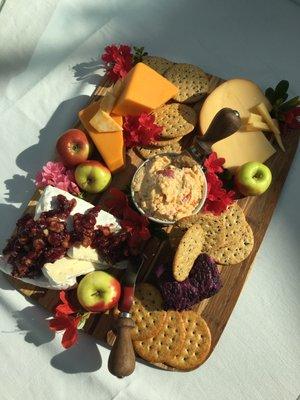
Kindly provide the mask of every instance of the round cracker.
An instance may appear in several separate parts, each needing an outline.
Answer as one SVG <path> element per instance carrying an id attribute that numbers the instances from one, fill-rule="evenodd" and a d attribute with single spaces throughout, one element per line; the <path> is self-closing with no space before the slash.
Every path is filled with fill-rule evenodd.
<path id="1" fill-rule="evenodd" d="M 243 228 L 247 223 L 245 215 L 243 211 L 236 201 L 230 206 L 229 206 L 225 212 L 221 215 L 224 219 L 225 229 L 224 236 L 225 234 L 224 241 L 224 245 L 230 241 L 238 241 L 243 233 Z"/>
<path id="2" fill-rule="evenodd" d="M 158 155 L 165 153 L 173 153 L 180 154 L 182 150 L 182 147 L 180 143 L 176 142 L 172 144 L 162 147 L 139 147 L 137 148 L 137 152 L 145 159 Z"/>
<path id="3" fill-rule="evenodd" d="M 209 254 L 212 248 L 223 246 L 225 243 L 225 228 L 224 219 L 223 215 L 219 216 L 216 216 L 210 213 L 198 213 L 181 219 L 174 224 L 180 229 L 185 230 L 196 224 L 200 225 L 204 232 L 204 236 L 203 243 L 202 252 Z"/>
<path id="4" fill-rule="evenodd" d="M 185 103 L 194 103 L 200 100 L 203 94 L 207 93 L 209 88 L 209 81 L 206 75 L 203 70 L 196 66 L 189 64 L 175 64 L 170 68 L 166 71 L 165 76 L 168 80 L 174 84 L 180 91 L 174 96 L 174 100 Z"/>
<path id="5" fill-rule="evenodd" d="M 132 340 L 142 340 L 147 339 L 158 334 L 164 325 L 166 317 L 166 312 L 162 310 L 163 300 L 159 290 L 152 285 L 147 283 L 140 283 L 135 290 L 135 296 L 131 310 L 132 317 L 135 323 L 135 326 L 132 330 Z"/>
<path id="6" fill-rule="evenodd" d="M 163 327 L 167 315 L 166 311 L 148 311 L 144 308 L 142 304 L 138 299 L 134 299 L 131 311 L 133 321 L 135 322 L 135 326 L 132 329 L 131 334 L 132 340 L 145 340 L 152 337 L 157 335 Z"/>
<path id="7" fill-rule="evenodd" d="M 154 147 L 164 147 L 168 146 L 173 145 L 178 142 L 182 139 L 182 136 L 180 136 L 172 139 L 166 140 L 160 140 L 151 142 L 151 146 Z"/>
<path id="8" fill-rule="evenodd" d="M 224 265 L 232 265 L 237 264 L 241 262 L 247 258 L 250 254 L 253 248 L 254 244 L 254 238 L 252 230 L 249 224 L 247 222 L 241 229 L 240 238 L 233 237 L 233 241 L 227 243 L 224 247 L 216 248 L 212 249 L 209 255 L 218 263 Z"/>
<path id="9" fill-rule="evenodd" d="M 195 224 L 186 231 L 181 239 L 176 251 L 173 261 L 173 266 L 172 266 L 174 278 L 178 281 L 184 281 L 188 277 L 190 270 L 191 270 L 196 259 L 202 251 L 204 235 L 203 229 L 199 224 Z"/>
<path id="10" fill-rule="evenodd" d="M 148 283 L 141 283 L 136 286 L 135 293 L 135 298 L 139 300 L 143 306 L 147 311 L 157 311 L 162 310 L 163 302 L 163 300 L 160 291 L 154 286 Z"/>
<path id="11" fill-rule="evenodd" d="M 194 369 L 201 365 L 206 359 L 209 353 L 211 345 L 211 334 L 208 326 L 203 318 L 197 313 L 193 311 L 186 311 L 181 313 L 186 332 L 185 341 L 181 352 L 173 357 L 168 359 L 168 365 L 177 369 L 184 370 L 189 370 Z"/>
<path id="12" fill-rule="evenodd" d="M 183 321 L 180 313 L 175 311 L 168 311 L 165 323 L 162 329 L 157 335 L 146 340 L 136 341 L 133 342 L 134 348 L 137 354 L 144 359 L 152 363 L 168 363 L 173 357 L 181 352 L 185 341 L 185 330 Z"/>
<path id="13" fill-rule="evenodd" d="M 195 127 L 197 118 L 196 113 L 192 108 L 184 104 L 173 103 L 171 104 L 164 105 L 153 112 L 155 119 L 155 123 L 163 128 L 162 132 L 160 137 L 164 139 L 170 139 L 184 136 L 193 131 Z"/>
<path id="14" fill-rule="evenodd" d="M 146 55 L 148 56 L 143 57 L 142 62 L 150 67 L 160 74 L 163 75 L 167 70 L 168 69 L 174 65 L 174 63 L 173 62 L 161 57 Z"/>

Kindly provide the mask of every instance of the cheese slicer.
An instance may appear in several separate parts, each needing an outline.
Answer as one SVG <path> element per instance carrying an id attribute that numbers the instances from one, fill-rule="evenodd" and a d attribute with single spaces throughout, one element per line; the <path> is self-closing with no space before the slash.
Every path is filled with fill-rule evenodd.
<path id="1" fill-rule="evenodd" d="M 216 142 L 220 140 L 224 139 L 231 135 L 240 129 L 242 122 L 238 111 L 234 110 L 230 108 L 222 108 L 215 116 L 209 126 L 206 132 L 203 136 L 199 136 L 195 137 L 191 146 L 187 150 L 194 157 L 198 159 L 202 157 L 209 154 L 212 150 L 211 146 Z"/>
<path id="2" fill-rule="evenodd" d="M 135 353 L 133 347 L 131 336 L 131 330 L 134 326 L 134 321 L 132 320 L 130 311 L 133 303 L 136 280 L 139 272 L 144 264 L 146 257 L 142 255 L 141 259 L 130 260 L 126 269 L 123 275 L 121 296 L 118 307 L 120 314 L 115 323 L 114 329 L 113 330 L 116 337 L 112 347 L 108 361 L 108 368 L 111 374 L 120 378 L 130 375 L 135 370 Z"/>

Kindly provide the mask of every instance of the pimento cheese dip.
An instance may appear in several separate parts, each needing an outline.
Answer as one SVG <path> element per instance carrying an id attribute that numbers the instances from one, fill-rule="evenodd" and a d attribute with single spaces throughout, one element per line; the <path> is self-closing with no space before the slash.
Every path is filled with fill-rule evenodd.
<path id="1" fill-rule="evenodd" d="M 169 221 L 176 221 L 183 217 L 191 215 L 199 204 L 203 196 L 204 185 L 204 181 L 202 173 L 198 164 L 193 162 L 188 165 L 180 164 L 180 157 L 175 158 L 167 155 L 152 157 L 136 174 L 132 183 L 132 188 L 134 192 L 134 199 L 147 216 Z"/>

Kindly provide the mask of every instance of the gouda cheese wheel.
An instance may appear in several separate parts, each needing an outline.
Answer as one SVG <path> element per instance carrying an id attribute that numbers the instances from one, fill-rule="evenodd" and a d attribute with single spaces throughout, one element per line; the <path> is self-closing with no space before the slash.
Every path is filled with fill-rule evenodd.
<path id="1" fill-rule="evenodd" d="M 256 161 L 263 163 L 274 154 L 276 150 L 274 148 L 269 142 L 261 131 L 247 132 L 239 131 L 224 139 L 219 141 L 212 145 L 212 150 L 216 152 L 218 156 L 225 158 L 225 162 L 224 167 L 230 169 L 234 169 L 241 166 L 247 162 Z"/>
<path id="2" fill-rule="evenodd" d="M 161 106 L 176 95 L 178 92 L 178 88 L 161 75 L 148 66 L 142 63 L 137 63 L 130 71 L 122 82 L 123 89 L 113 109 L 114 114 L 125 116 L 128 115 L 138 115 L 144 112 L 149 112 Z"/>
<path id="3" fill-rule="evenodd" d="M 218 111 L 225 107 L 231 108 L 238 111 L 243 122 L 246 123 L 250 115 L 250 110 L 259 103 L 264 103 L 268 110 L 271 110 L 271 105 L 260 88 L 252 81 L 244 79 L 233 79 L 225 82 L 212 91 L 212 93 L 208 96 L 204 102 L 200 112 L 199 121 L 201 133 L 205 134 L 211 122 Z"/>
<path id="4" fill-rule="evenodd" d="M 121 131 L 109 132 L 98 132 L 89 122 L 99 109 L 99 105 L 96 101 L 84 109 L 79 112 L 79 119 L 91 138 L 100 154 L 111 172 L 114 173 L 118 171 L 124 167 L 126 158 L 125 151 L 125 147 L 124 143 L 123 134 Z M 113 119 L 118 125 L 122 126 L 122 117 L 118 116 L 112 115 Z"/>

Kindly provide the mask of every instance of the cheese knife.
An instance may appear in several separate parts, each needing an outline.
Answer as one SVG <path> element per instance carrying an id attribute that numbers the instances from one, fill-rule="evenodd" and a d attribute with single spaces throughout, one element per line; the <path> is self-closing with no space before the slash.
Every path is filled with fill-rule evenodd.
<path id="1" fill-rule="evenodd" d="M 203 157 L 203 152 L 205 156 L 209 154 L 212 150 L 211 146 L 216 142 L 220 140 L 224 139 L 239 130 L 242 124 L 239 112 L 230 108 L 224 108 L 219 110 L 211 122 L 207 130 L 203 136 L 197 136 L 193 141 L 191 146 L 186 150 L 190 153 L 197 159 Z"/>
<path id="2" fill-rule="evenodd" d="M 116 337 L 111 350 L 108 361 L 108 368 L 111 374 L 120 378 L 130 375 L 135 370 L 135 353 L 133 347 L 131 336 L 131 330 L 134 326 L 134 321 L 132 320 L 130 311 L 133 303 L 135 286 L 137 277 L 145 261 L 145 256 L 142 256 L 142 260 L 138 257 L 129 261 L 127 269 L 124 272 L 122 283 L 122 291 L 120 300 L 118 306 L 120 313 L 113 330 L 116 336 Z"/>

